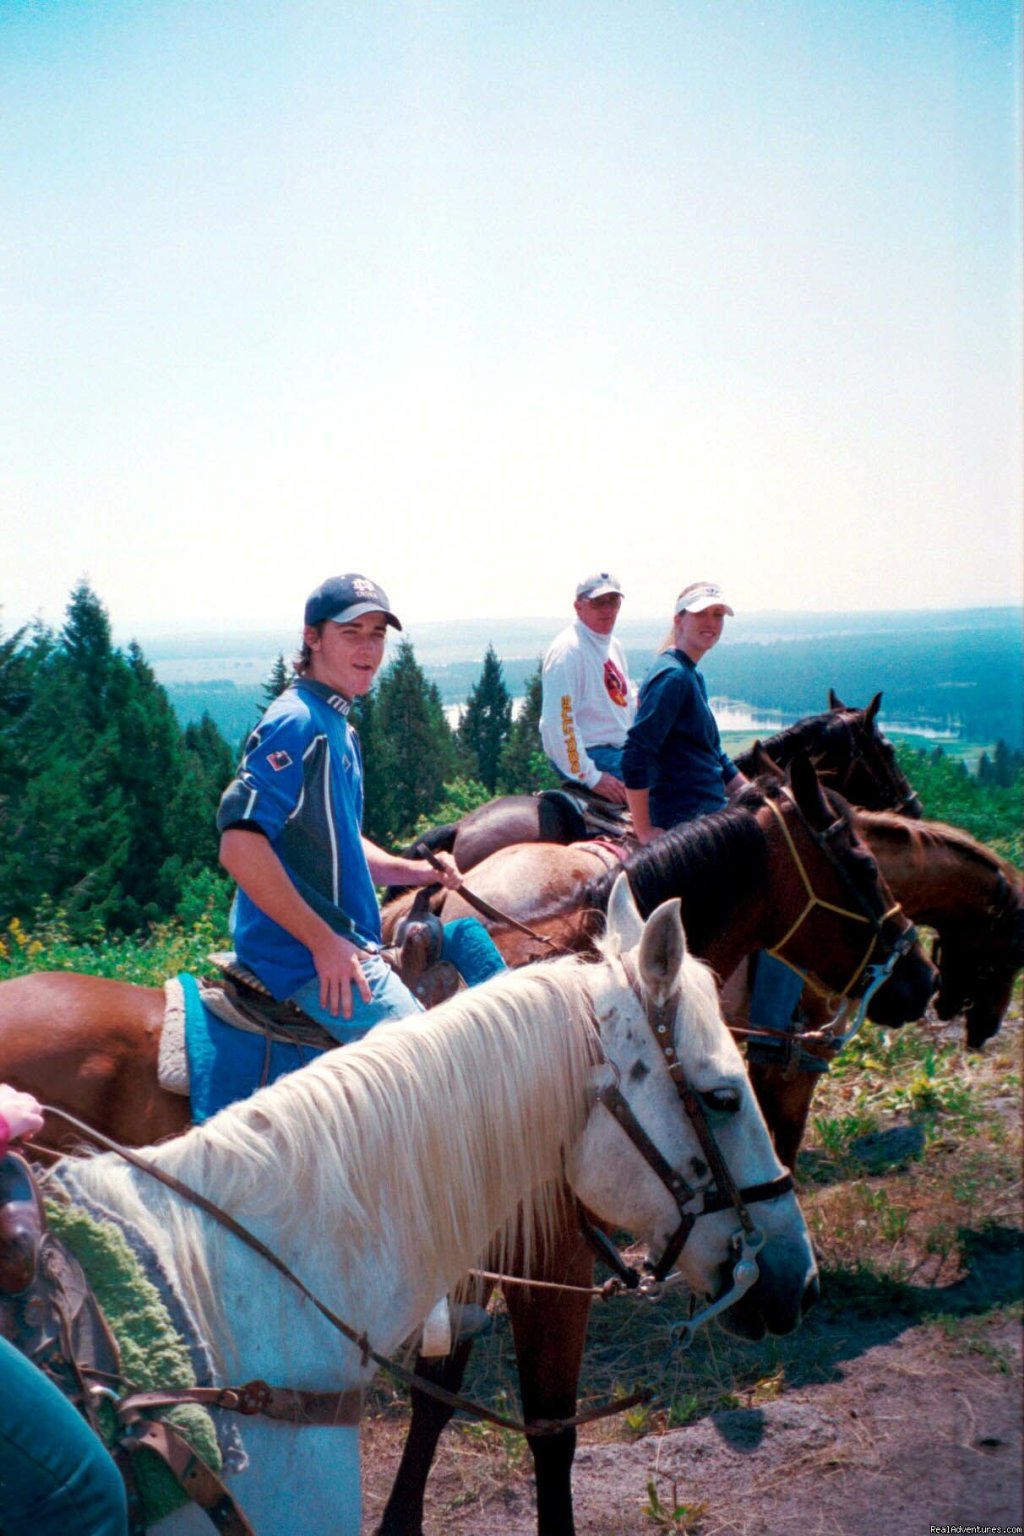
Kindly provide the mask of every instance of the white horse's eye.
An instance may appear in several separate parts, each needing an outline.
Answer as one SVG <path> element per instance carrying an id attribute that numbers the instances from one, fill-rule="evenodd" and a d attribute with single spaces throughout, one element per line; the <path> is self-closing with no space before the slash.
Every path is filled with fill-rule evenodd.
<path id="1" fill-rule="evenodd" d="M 697 1095 L 706 1112 L 719 1115 L 727 1114 L 731 1115 L 737 1113 L 741 1107 L 742 1097 L 739 1089 L 735 1087 L 721 1087 L 702 1091 Z"/>

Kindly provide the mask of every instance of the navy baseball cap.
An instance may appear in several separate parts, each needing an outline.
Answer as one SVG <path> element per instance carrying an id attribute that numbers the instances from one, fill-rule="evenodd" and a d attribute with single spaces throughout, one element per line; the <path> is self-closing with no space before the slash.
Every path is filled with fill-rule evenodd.
<path id="1" fill-rule="evenodd" d="M 314 626 L 325 621 L 349 622 L 369 612 L 382 612 L 388 624 L 400 631 L 402 626 L 395 614 L 391 611 L 386 593 L 375 582 L 357 573 L 348 573 L 326 579 L 308 598 L 305 607 L 304 620 L 305 626 Z"/>

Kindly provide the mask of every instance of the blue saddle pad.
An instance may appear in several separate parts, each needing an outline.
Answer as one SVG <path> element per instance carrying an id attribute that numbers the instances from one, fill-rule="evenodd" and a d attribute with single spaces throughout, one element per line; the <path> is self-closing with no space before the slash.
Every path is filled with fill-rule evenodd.
<path id="1" fill-rule="evenodd" d="M 322 1052 L 310 1046 L 272 1043 L 269 1048 L 269 1070 L 267 1042 L 261 1036 L 227 1025 L 213 1015 L 202 1003 L 196 979 L 188 973 L 178 973 L 185 1000 L 185 1035 L 190 1078 L 190 1092 L 193 1123 L 202 1123 L 227 1105 L 250 1096 L 256 1089 L 316 1058 Z"/>

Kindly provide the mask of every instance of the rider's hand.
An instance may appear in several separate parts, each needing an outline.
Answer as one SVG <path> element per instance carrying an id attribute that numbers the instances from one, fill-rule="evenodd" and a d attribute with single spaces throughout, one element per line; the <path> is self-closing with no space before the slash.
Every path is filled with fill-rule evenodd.
<path id="1" fill-rule="evenodd" d="M 638 842 L 642 845 L 648 844 L 663 835 L 664 829 L 652 826 L 642 831 L 636 831 L 635 834 Z"/>
<path id="2" fill-rule="evenodd" d="M 43 1126 L 43 1116 L 40 1104 L 32 1094 L 21 1091 L 6 1083 L 0 1083 L 0 1116 L 7 1124 L 10 1140 L 31 1136 Z"/>
<path id="3" fill-rule="evenodd" d="M 435 858 L 441 867 L 432 871 L 432 880 L 441 884 L 445 889 L 456 890 L 462 885 L 463 877 L 453 856 L 449 853 L 442 851 L 435 853 Z"/>
<path id="4" fill-rule="evenodd" d="M 336 1016 L 340 1011 L 345 1020 L 352 1019 L 352 986 L 356 987 L 364 1002 L 369 1003 L 371 999 L 370 987 L 362 968 L 361 961 L 366 952 L 338 934 L 328 931 L 327 937 L 311 951 L 320 984 L 320 1005 Z"/>
<path id="5" fill-rule="evenodd" d="M 626 791 L 623 782 L 614 776 L 606 772 L 602 772 L 600 777 L 593 787 L 592 792 L 613 803 L 626 805 Z"/>

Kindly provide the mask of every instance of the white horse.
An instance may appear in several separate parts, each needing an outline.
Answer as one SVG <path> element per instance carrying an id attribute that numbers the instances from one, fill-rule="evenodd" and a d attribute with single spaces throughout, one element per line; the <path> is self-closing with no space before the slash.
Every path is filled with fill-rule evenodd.
<path id="1" fill-rule="evenodd" d="M 632 1110 L 667 1161 L 699 1185 L 708 1183 L 708 1165 L 619 955 L 639 944 L 634 966 L 645 995 L 666 1010 L 678 1057 L 694 1090 L 715 1106 L 715 1134 L 737 1185 L 769 1182 L 782 1174 L 732 1040 L 722 1021 L 712 976 L 686 953 L 678 902 L 665 903 L 643 926 L 623 879 L 610 907 L 604 960 L 592 965 L 569 958 L 506 974 L 422 1017 L 380 1027 L 362 1042 L 328 1054 L 145 1156 L 214 1201 L 274 1249 L 316 1295 L 385 1354 L 400 1346 L 503 1229 L 511 1242 L 520 1201 L 542 1231 L 564 1176 L 592 1212 L 640 1237 L 657 1258 L 679 1224 L 678 1205 L 594 1093 L 614 1075 Z M 64 1167 L 64 1181 L 113 1216 L 140 1228 L 190 1304 L 215 1352 L 219 1382 L 237 1384 L 259 1377 L 275 1386 L 334 1392 L 363 1385 L 375 1370 L 267 1260 L 152 1178 L 109 1154 Z M 360 1528 L 359 1430 L 240 1418 L 249 1465 L 229 1485 L 259 1536 L 288 1529 L 356 1536 Z M 758 1205 L 761 1276 L 743 1302 L 755 1306 L 758 1290 L 795 1325 L 804 1293 L 817 1285 L 807 1230 L 792 1192 Z M 736 1213 L 729 1209 L 699 1218 L 678 1263 L 697 1292 L 719 1297 L 735 1263 Z M 160 1532 L 208 1536 L 208 1518 L 192 1505 L 159 1523 Z"/>

